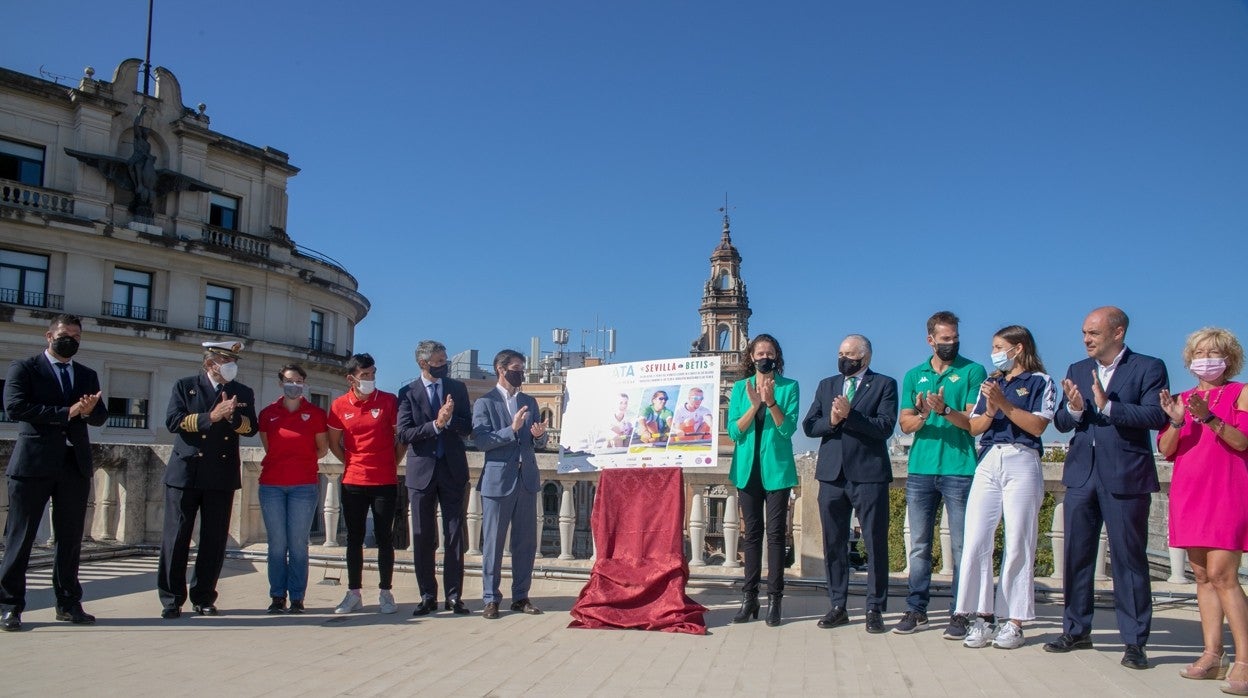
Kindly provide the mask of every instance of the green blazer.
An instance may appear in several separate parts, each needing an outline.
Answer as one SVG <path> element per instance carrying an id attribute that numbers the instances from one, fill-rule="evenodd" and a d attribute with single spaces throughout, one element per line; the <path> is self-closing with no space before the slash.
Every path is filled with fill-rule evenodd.
<path id="1" fill-rule="evenodd" d="M 792 443 L 792 439 L 797 427 L 799 404 L 799 387 L 797 381 L 776 374 L 774 399 L 784 414 L 783 424 L 777 426 L 769 414 L 764 420 L 761 436 L 761 478 L 764 489 L 773 491 L 797 486 L 798 481 Z M 735 445 L 729 477 L 733 485 L 739 489 L 747 485 L 753 465 L 755 444 L 755 429 L 753 425 L 743 431 L 737 428 L 737 422 L 749 409 L 750 403 L 746 387 L 747 383 L 754 385 L 754 376 L 734 383 L 728 410 L 728 432 Z"/>

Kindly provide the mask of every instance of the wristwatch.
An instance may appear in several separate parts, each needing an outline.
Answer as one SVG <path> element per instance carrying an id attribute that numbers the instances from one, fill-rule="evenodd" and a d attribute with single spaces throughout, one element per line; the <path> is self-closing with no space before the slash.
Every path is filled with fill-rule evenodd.
<path id="1" fill-rule="evenodd" d="M 1217 417 L 1211 411 L 1206 417 L 1199 420 L 1198 421 L 1203 424 L 1208 424 Z"/>
<path id="2" fill-rule="evenodd" d="M 941 412 L 941 416 L 948 416 L 951 412 L 952 411 L 950 407 L 947 404 Z"/>

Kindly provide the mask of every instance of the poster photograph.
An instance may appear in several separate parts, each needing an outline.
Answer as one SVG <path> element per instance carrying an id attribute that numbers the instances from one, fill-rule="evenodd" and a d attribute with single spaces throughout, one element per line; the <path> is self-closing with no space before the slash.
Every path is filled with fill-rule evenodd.
<path id="1" fill-rule="evenodd" d="M 562 417 L 558 473 L 589 472 L 610 468 L 661 467 L 713 467 L 718 457 L 720 359 L 716 357 L 685 357 L 679 358 L 605 365 L 568 370 L 565 385 L 565 411 Z"/>

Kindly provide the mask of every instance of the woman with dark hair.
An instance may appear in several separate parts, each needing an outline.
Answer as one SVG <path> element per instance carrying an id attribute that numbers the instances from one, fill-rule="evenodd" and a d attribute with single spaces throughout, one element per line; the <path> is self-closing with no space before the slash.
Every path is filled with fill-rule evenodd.
<path id="1" fill-rule="evenodd" d="M 766 620 L 768 627 L 781 623 L 781 603 L 784 587 L 784 553 L 787 515 L 791 490 L 798 482 L 791 440 L 797 425 L 799 401 L 799 383 L 783 376 L 784 362 L 780 345 L 772 335 L 760 334 L 745 349 L 744 364 L 747 377 L 734 384 L 728 408 L 728 432 L 735 445 L 729 478 L 738 491 L 744 527 L 743 549 L 745 564 L 742 604 L 732 622 L 739 623 L 757 619 L 760 606 L 758 600 L 764 531 L 767 539 L 768 589 L 769 607 Z"/>
<path id="2" fill-rule="evenodd" d="M 959 587 L 954 612 L 974 619 L 962 644 L 976 649 L 990 644 L 999 649 L 1014 649 L 1023 646 L 1022 622 L 1034 619 L 1034 559 L 1038 530 L 1038 516 L 1044 493 L 1040 437 L 1053 418 L 1057 402 L 1055 383 L 1044 371 L 1032 334 L 1024 326 L 1012 325 L 999 330 L 992 338 L 992 362 L 995 370 L 980 387 L 980 397 L 970 415 L 971 434 L 980 436 L 979 458 L 967 503 Z M 1006 535 L 999 586 L 993 594 L 993 555 L 996 529 L 1004 518 Z M 997 612 L 1005 617 L 998 627 L 993 627 Z"/>
<path id="3" fill-rule="evenodd" d="M 259 435 L 265 451 L 259 479 L 259 500 L 267 534 L 268 554 L 267 565 L 271 602 L 267 613 L 274 614 L 284 612 L 289 594 L 290 614 L 303 613 L 308 577 L 308 555 L 309 537 L 318 499 L 318 460 L 328 452 L 327 416 L 325 411 L 305 399 L 306 370 L 296 364 L 289 364 L 278 370 L 277 377 L 283 396 L 262 410 L 259 416 Z"/>

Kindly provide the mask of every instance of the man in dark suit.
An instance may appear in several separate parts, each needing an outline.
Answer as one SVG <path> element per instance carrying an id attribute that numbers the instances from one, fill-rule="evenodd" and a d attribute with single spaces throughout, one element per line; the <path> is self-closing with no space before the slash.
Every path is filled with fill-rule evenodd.
<path id="1" fill-rule="evenodd" d="M 482 548 L 483 618 L 499 619 L 501 572 L 504 545 L 509 527 L 512 576 L 512 610 L 532 615 L 541 613 L 528 597 L 536 551 L 536 495 L 540 487 L 540 476 L 536 462 L 535 447 L 543 447 L 547 440 L 546 425 L 539 419 L 536 399 L 519 391 L 525 377 L 525 356 L 513 350 L 502 350 L 496 356 L 493 363 L 499 384 L 473 404 L 473 437 L 475 445 L 485 453 L 485 460 L 477 487 L 482 496 L 483 533 Z"/>
<path id="2" fill-rule="evenodd" d="M 468 479 L 468 469 L 463 437 L 472 434 L 472 417 L 467 389 L 460 381 L 449 378 L 446 347 L 441 342 L 426 340 L 419 343 L 415 353 L 422 375 L 399 391 L 398 438 L 407 445 L 406 484 L 409 491 L 413 537 L 414 565 L 421 600 L 413 612 L 413 616 L 424 616 L 436 610 L 438 588 L 435 571 L 435 556 L 438 537 L 435 511 L 440 506 L 442 513 L 442 533 L 444 542 L 443 577 L 446 610 L 462 615 L 470 613 L 462 601 L 465 507 Z"/>
<path id="3" fill-rule="evenodd" d="M 65 314 L 54 316 L 45 335 L 47 350 L 33 357 L 11 363 L 4 387 L 4 404 L 9 418 L 21 424 L 7 469 L 9 504 L 4 556 L 0 564 L 0 629 L 11 632 L 21 629 L 21 614 L 25 606 L 26 572 L 33 543 L 47 502 L 52 500 L 52 525 L 55 541 L 53 584 L 56 601 L 56 619 L 78 624 L 92 624 L 96 619 L 82 609 L 78 569 L 93 465 L 87 425 L 100 426 L 108 419 L 96 372 L 73 360 L 81 341 L 81 319 Z"/>
<path id="4" fill-rule="evenodd" d="M 1145 650 L 1152 618 L 1150 574 L 1146 551 L 1151 493 L 1160 490 L 1150 431 L 1160 429 L 1168 419 L 1160 406 L 1160 392 L 1168 388 L 1167 370 L 1161 360 L 1133 352 L 1124 345 L 1129 320 L 1123 310 L 1104 306 L 1091 312 L 1084 321 L 1082 332 L 1088 358 L 1071 365 L 1063 382 L 1064 395 L 1053 423 L 1063 433 L 1074 431 L 1063 469 L 1065 534 L 1063 582 L 1065 603 L 1063 634 L 1043 647 L 1046 651 L 1059 653 L 1091 648 L 1094 562 L 1102 523 L 1106 527 L 1110 546 L 1115 607 L 1121 638 L 1127 647 L 1121 664 L 1137 670 L 1149 667 Z"/>
<path id="5" fill-rule="evenodd" d="M 898 418 L 898 397 L 896 380 L 869 370 L 872 351 L 868 338 L 856 334 L 845 337 L 837 353 L 840 374 L 821 380 L 803 425 L 806 436 L 821 439 L 816 468 L 819 491 L 818 498 L 831 609 L 817 624 L 824 629 L 848 623 L 847 602 L 849 574 L 848 550 L 851 516 L 856 509 L 868 555 L 868 574 L 865 622 L 867 633 L 885 633 L 882 617 L 887 601 L 888 567 L 889 485 L 893 476 L 887 444 Z"/>
<path id="6" fill-rule="evenodd" d="M 188 595 L 186 576 L 190 542 L 197 513 L 200 518 L 200 535 L 189 594 L 194 611 L 201 615 L 217 615 L 216 588 L 225 556 L 234 491 L 241 488 L 239 437 L 255 435 L 257 425 L 253 390 L 235 380 L 242 342 L 204 342 L 203 371 L 175 382 L 166 417 L 166 425 L 176 438 L 165 476 L 164 524 L 158 574 L 158 590 L 163 609 L 161 618 L 178 618 Z"/>

